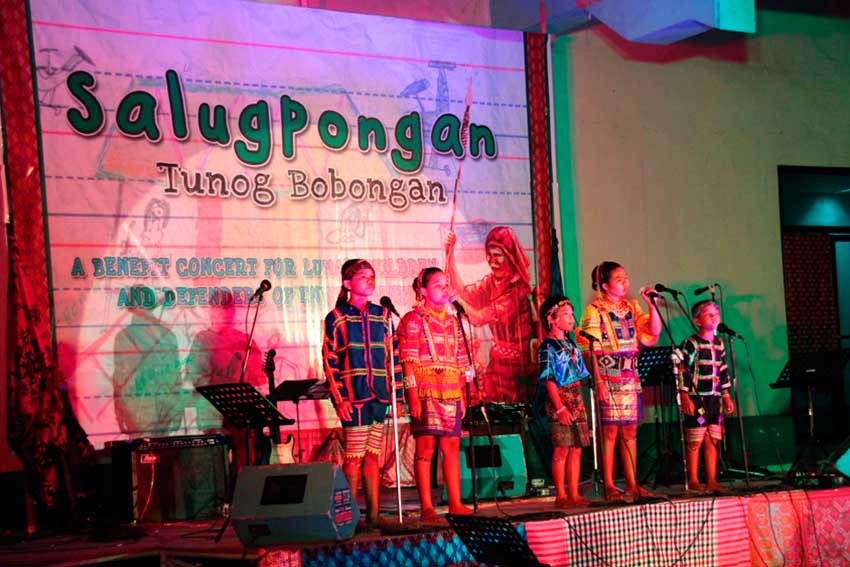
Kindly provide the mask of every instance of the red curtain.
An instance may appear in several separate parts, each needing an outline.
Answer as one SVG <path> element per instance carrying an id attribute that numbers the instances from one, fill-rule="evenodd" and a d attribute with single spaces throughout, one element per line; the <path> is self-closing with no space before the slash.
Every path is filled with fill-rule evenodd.
<path id="1" fill-rule="evenodd" d="M 30 49 L 24 0 L 10 0 L 0 3 L 0 79 L 11 212 L 15 221 L 11 224 L 9 253 L 10 269 L 7 320 L 9 341 L 7 345 L 8 417 L 7 441 L 23 463 L 27 474 L 29 492 L 38 502 L 51 507 L 59 482 L 59 470 L 54 449 L 62 446 L 60 383 L 54 372 L 48 293 L 46 250 L 33 86 L 31 80 Z"/>
<path id="2" fill-rule="evenodd" d="M 550 135 L 547 58 L 547 35 L 538 33 L 525 33 L 527 91 L 529 120 L 530 158 L 536 244 L 537 276 L 539 295 L 544 298 L 549 295 L 552 269 L 551 254 L 552 241 L 551 237 L 553 224 L 552 217 L 552 187 L 550 153 Z"/>

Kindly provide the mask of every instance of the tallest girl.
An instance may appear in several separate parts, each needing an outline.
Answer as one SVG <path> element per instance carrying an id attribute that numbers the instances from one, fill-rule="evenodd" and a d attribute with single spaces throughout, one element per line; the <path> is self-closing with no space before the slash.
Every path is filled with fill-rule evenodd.
<path id="1" fill-rule="evenodd" d="M 636 474 L 637 449 L 636 445 L 637 427 L 641 412 L 641 387 L 636 367 L 640 345 L 651 346 L 657 342 L 661 329 L 661 320 L 657 309 L 650 299 L 648 288 L 641 288 L 640 294 L 650 312 L 645 313 L 636 299 L 629 298 L 630 281 L 625 269 L 617 262 L 605 261 L 594 268 L 591 275 L 593 288 L 598 296 L 588 305 L 582 316 L 577 341 L 582 351 L 586 353 L 592 352 L 598 363 L 596 394 L 599 401 L 603 440 L 603 472 L 607 499 L 614 500 L 623 498 L 613 482 L 615 445 L 618 441 L 624 471 L 626 495 L 634 498 L 650 495 L 637 484 Z M 592 342 L 581 334 L 581 330 L 595 338 Z"/>

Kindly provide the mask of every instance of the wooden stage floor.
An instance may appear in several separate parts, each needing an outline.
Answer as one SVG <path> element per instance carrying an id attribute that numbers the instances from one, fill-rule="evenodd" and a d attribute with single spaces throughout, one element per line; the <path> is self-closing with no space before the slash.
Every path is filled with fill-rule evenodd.
<path id="1" fill-rule="evenodd" d="M 218 543 L 214 541 L 223 523 L 223 519 L 165 524 L 149 524 L 50 537 L 18 538 L 6 537 L 0 548 L 0 564 L 15 567 L 92 565 L 96 564 L 144 566 L 237 565 L 314 566 L 325 565 L 472 565 L 468 551 L 448 525 L 423 525 L 419 524 L 415 489 L 403 489 L 404 522 L 398 524 L 394 490 L 385 489 L 382 498 L 382 511 L 388 525 L 386 530 L 361 533 L 349 541 L 299 545 L 279 545 L 257 548 L 243 546 L 230 525 Z M 557 550 L 564 548 L 571 559 L 553 560 L 556 555 L 549 555 L 550 565 L 594 564 L 578 561 L 579 554 L 558 540 L 570 537 L 570 530 L 594 517 L 605 518 L 612 526 L 632 511 L 672 503 L 667 508 L 720 509 L 715 503 L 733 501 L 750 502 L 750 520 L 760 512 L 754 507 L 760 502 L 802 502 L 810 508 L 814 494 L 823 494 L 823 501 L 846 501 L 843 505 L 850 510 L 850 488 L 795 490 L 780 486 L 778 481 L 752 481 L 750 490 L 745 491 L 742 482 L 733 482 L 728 494 L 693 497 L 685 494 L 681 487 L 660 487 L 655 491 L 662 499 L 609 507 L 598 501 L 587 507 L 564 510 L 555 509 L 553 497 L 519 498 L 497 502 L 486 500 L 479 502 L 479 517 L 509 518 L 532 543 L 532 527 L 556 520 L 571 527 L 553 541 Z M 758 550 L 757 541 L 750 535 L 750 562 L 740 560 L 717 564 L 771 564 L 770 547 Z M 794 544 L 779 539 L 773 543 L 789 566 L 787 546 Z M 628 546 L 630 539 L 627 527 L 620 546 Z M 591 486 L 585 486 L 586 497 L 595 498 Z M 608 564 L 627 565 L 615 556 Z M 693 562 L 681 561 L 677 564 L 700 564 L 697 557 Z M 680 522 L 675 513 L 668 521 Z M 660 560 L 656 564 L 671 564 Z M 843 558 L 850 564 L 850 556 Z M 610 553 L 612 548 L 601 550 Z"/>

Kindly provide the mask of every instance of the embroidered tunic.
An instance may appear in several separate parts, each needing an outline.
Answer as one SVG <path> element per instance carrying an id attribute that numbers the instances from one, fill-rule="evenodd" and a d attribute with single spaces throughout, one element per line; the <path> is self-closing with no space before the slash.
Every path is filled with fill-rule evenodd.
<path id="1" fill-rule="evenodd" d="M 354 404 L 375 400 L 384 403 L 390 403 L 391 394 L 388 376 L 388 362 L 387 355 L 389 348 L 387 339 L 390 334 L 386 309 L 368 302 L 364 311 L 349 303 L 328 313 L 325 319 L 323 350 L 324 365 L 332 400 L 335 405 L 347 400 Z M 402 400 L 403 392 L 401 388 L 401 366 L 394 354 L 395 366 L 394 386 L 397 392 L 397 399 Z"/>
<path id="2" fill-rule="evenodd" d="M 681 347 L 685 355 L 685 368 L 679 390 L 692 395 L 707 396 L 720 396 L 731 387 L 726 360 L 725 344 L 722 338 L 718 336 L 713 337 L 712 341 L 707 341 L 696 334 L 683 341 Z"/>
<path id="3" fill-rule="evenodd" d="M 658 336 L 649 331 L 650 316 L 642 311 L 637 301 L 633 299 L 624 299 L 618 302 L 611 302 L 604 298 L 599 298 L 586 307 L 581 319 L 580 329 L 597 338 L 592 347 L 599 365 L 600 379 L 604 381 L 609 392 L 609 399 L 600 402 L 601 418 L 603 425 L 631 425 L 637 423 L 640 416 L 640 383 L 636 370 L 637 356 L 641 345 L 650 346 L 657 342 Z M 590 342 L 579 334 L 577 341 L 582 352 L 590 352 Z"/>
<path id="4" fill-rule="evenodd" d="M 538 380 L 543 389 L 548 381 L 554 382 L 558 389 L 558 393 L 561 404 L 568 408 L 573 418 L 573 422 L 569 427 L 559 424 L 555 406 L 547 394 L 545 400 L 546 414 L 550 420 L 554 446 L 580 447 L 589 445 L 590 441 L 586 410 L 581 391 L 581 379 L 590 376 L 577 347 L 568 342 L 546 337 L 538 348 L 537 355 L 540 372 Z"/>
<path id="5" fill-rule="evenodd" d="M 404 315 L 398 330 L 400 354 L 402 363 L 411 363 L 416 381 L 416 391 L 422 407 L 421 419 L 413 421 L 414 435 L 460 435 L 460 427 L 462 391 L 462 375 L 468 364 L 457 320 L 447 313 L 439 315 L 421 307 Z"/>

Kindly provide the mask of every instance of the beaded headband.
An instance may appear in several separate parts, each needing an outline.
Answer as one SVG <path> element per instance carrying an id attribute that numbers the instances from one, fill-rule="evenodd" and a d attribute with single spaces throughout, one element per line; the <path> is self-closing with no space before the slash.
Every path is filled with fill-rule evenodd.
<path id="1" fill-rule="evenodd" d="M 544 318 L 547 319 L 559 310 L 562 306 L 567 305 L 572 306 L 571 302 L 567 299 L 563 299 L 555 304 L 550 308 L 546 311 Z"/>

